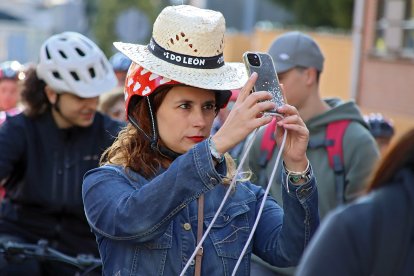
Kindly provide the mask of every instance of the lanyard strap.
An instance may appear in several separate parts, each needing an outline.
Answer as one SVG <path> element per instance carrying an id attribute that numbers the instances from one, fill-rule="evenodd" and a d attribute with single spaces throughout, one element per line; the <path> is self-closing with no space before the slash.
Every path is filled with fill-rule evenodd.
<path id="1" fill-rule="evenodd" d="M 197 243 L 198 245 L 203 236 L 203 230 L 204 210 L 204 194 L 201 194 L 198 200 L 198 215 L 197 236 Z M 198 251 L 195 258 L 195 276 L 200 276 L 201 274 L 201 264 L 203 252 L 203 247 L 201 246 Z"/>

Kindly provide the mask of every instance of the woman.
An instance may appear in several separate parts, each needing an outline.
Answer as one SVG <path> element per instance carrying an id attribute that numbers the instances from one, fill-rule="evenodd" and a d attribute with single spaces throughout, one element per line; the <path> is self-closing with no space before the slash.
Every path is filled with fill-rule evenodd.
<path id="1" fill-rule="evenodd" d="M 98 166 L 100 156 L 107 147 L 111 145 L 122 124 L 96 112 L 99 95 L 110 90 L 116 86 L 116 78 L 107 59 L 102 52 L 92 41 L 80 34 L 71 32 L 66 32 L 49 37 L 43 44 L 40 51 L 40 59 L 35 70 L 30 70 L 25 80 L 22 95 L 25 105 L 25 112 L 8 118 L 0 128 L 0 183 L 6 188 L 6 195 L 1 203 L 0 214 L 0 242 L 15 241 L 30 243 L 36 243 L 41 239 L 46 239 L 51 247 L 70 255 L 85 254 L 97 254 L 96 243 L 84 215 L 81 193 L 82 177 L 89 170 Z M 62 272 L 55 267 L 49 268 L 53 263 L 42 265 L 30 259 L 22 264 L 9 262 L 0 257 L 0 270 L 7 275 L 48 275 L 46 268 L 52 276 Z"/>
<path id="2" fill-rule="evenodd" d="M 133 61 L 125 83 L 126 107 L 129 123 L 101 159 L 105 165 L 87 173 L 84 179 L 83 194 L 86 216 L 96 236 L 105 275 L 179 275 L 192 254 L 200 237 L 207 229 L 224 196 L 230 182 L 235 176 L 234 161 L 224 153 L 244 139 L 253 130 L 270 122 L 272 118 L 259 116 L 262 111 L 276 108 L 268 91 L 249 94 L 258 75 L 253 75 L 246 83 L 226 121 L 217 133 L 209 138 L 212 123 L 220 108 L 225 107 L 233 89 L 240 88 L 247 81 L 244 65 L 224 63 L 222 54 L 225 28 L 222 13 L 181 5 L 164 8 L 154 23 L 153 38 L 148 46 L 119 43 L 114 44 Z M 295 265 L 318 224 L 317 192 L 313 175 L 305 154 L 308 140 L 308 132 L 296 109 L 287 105 L 278 110 L 287 116 L 277 124 L 289 131 L 284 154 L 285 169 L 298 176 L 289 182 L 289 194 L 285 186 L 285 214 L 272 198 L 266 198 L 265 208 L 252 243 L 243 259 L 237 275 L 249 275 L 250 256 L 253 252 L 272 263 L 284 266 Z M 265 191 L 246 180 L 240 179 L 225 204 L 195 260 L 185 275 L 230 275 L 249 236 Z M 278 142 L 282 140 L 282 131 L 278 132 Z"/>
<path id="3" fill-rule="evenodd" d="M 356 276 L 361 275 L 394 275 L 403 276 L 414 275 L 414 216 L 414 129 L 410 129 L 383 158 L 373 175 L 368 187 L 368 194 L 355 203 L 335 211 L 326 218 L 307 249 L 300 264 L 297 275 L 351 275 Z"/>

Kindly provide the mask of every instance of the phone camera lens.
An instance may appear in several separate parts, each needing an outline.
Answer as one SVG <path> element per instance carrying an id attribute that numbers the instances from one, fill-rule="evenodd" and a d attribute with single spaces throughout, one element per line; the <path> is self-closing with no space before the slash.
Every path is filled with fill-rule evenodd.
<path id="1" fill-rule="evenodd" d="M 260 66 L 260 59 L 258 55 L 256 54 L 248 54 L 248 59 L 250 64 L 254 66 Z"/>

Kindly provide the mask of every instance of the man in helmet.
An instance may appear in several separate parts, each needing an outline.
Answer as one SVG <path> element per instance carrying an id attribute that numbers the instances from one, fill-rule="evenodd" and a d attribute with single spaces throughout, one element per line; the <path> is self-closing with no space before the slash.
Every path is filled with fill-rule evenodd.
<path id="1" fill-rule="evenodd" d="M 0 125 L 5 121 L 7 116 L 15 115 L 21 111 L 18 107 L 18 104 L 20 100 L 20 90 L 19 81 L 22 77 L 22 65 L 17 61 L 7 61 L 0 64 Z"/>
<path id="2" fill-rule="evenodd" d="M 36 68 L 28 71 L 23 87 L 22 96 L 25 107 L 24 113 L 8 118 L 0 128 L 0 181 L 6 189 L 5 199 L 1 202 L 0 215 L 0 242 L 11 241 L 34 243 L 41 239 L 46 239 L 52 247 L 70 255 L 76 255 L 81 253 L 97 255 L 96 243 L 84 216 L 81 192 L 82 179 L 85 172 L 98 166 L 100 155 L 114 140 L 123 124 L 96 112 L 99 96 L 116 86 L 117 80 L 109 62 L 100 49 L 91 40 L 78 33 L 66 32 L 49 37 L 41 46 L 39 62 Z M 56 275 L 67 270 L 73 275 L 72 268 L 62 266 L 54 267 L 52 263 L 40 264 L 32 260 L 19 264 L 8 263 L 0 258 L 0 271 L 25 275 Z"/>

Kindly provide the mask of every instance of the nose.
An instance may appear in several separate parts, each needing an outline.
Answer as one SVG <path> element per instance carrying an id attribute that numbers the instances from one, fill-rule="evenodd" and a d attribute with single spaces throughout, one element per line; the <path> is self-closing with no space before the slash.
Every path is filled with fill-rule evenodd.
<path id="1" fill-rule="evenodd" d="M 99 97 L 92 97 L 94 98 L 90 98 L 84 99 L 84 103 L 87 108 L 92 110 L 96 110 L 99 102 Z"/>
<path id="2" fill-rule="evenodd" d="M 206 112 L 204 112 L 203 108 L 199 107 L 201 108 L 194 108 L 192 114 L 191 114 L 193 125 L 196 127 L 202 128 L 206 126 L 207 122 L 207 116 Z"/>

